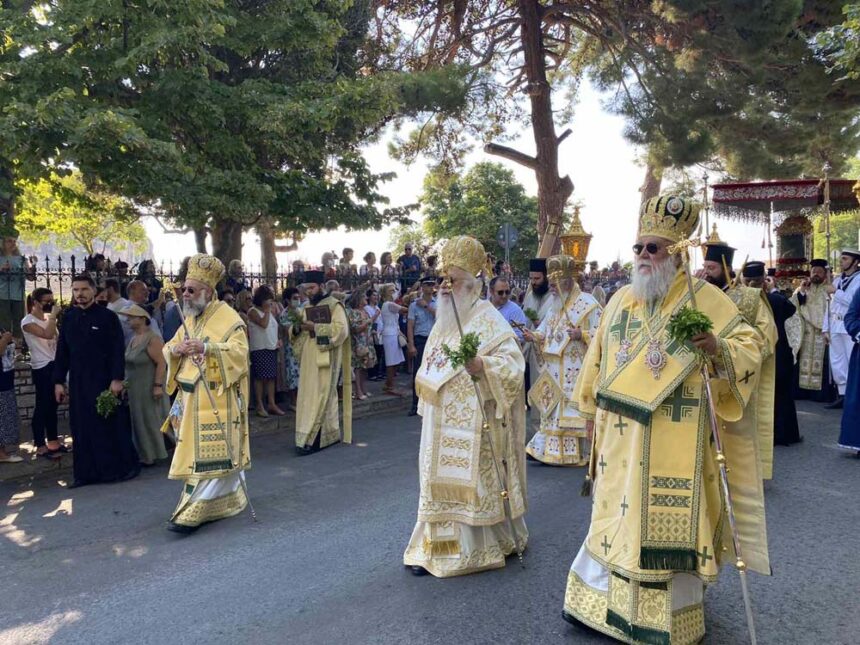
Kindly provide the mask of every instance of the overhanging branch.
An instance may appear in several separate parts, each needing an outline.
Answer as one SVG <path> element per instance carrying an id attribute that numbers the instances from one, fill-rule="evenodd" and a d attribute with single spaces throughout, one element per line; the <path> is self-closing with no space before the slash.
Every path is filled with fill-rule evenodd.
<path id="1" fill-rule="evenodd" d="M 538 163 L 536 158 L 509 147 L 493 143 L 489 143 L 484 146 L 484 151 L 488 154 L 502 157 L 527 167 L 533 170 L 537 168 Z"/>

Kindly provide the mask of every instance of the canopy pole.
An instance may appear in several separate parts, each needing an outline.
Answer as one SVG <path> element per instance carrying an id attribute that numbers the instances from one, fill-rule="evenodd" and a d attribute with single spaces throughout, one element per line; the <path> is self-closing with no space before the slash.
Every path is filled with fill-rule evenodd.
<path id="1" fill-rule="evenodd" d="M 707 171 L 703 172 L 703 180 L 704 184 L 703 189 L 703 202 L 704 218 L 705 228 L 704 233 L 706 238 L 710 234 L 709 213 L 709 199 L 708 190 L 709 186 L 708 182 L 709 178 Z"/>
<path id="2" fill-rule="evenodd" d="M 767 239 L 769 267 L 773 267 L 773 254 L 772 231 L 772 225 L 774 218 L 774 204 L 771 200 L 770 205 L 770 211 L 767 217 L 766 230 L 767 228 Z"/>
<path id="3" fill-rule="evenodd" d="M 825 162 L 823 169 L 824 176 L 823 180 L 824 198 L 823 206 L 825 223 L 826 256 L 829 264 L 831 261 L 831 224 L 830 211 L 831 207 L 830 198 L 830 183 L 829 174 L 832 168 L 829 162 Z"/>

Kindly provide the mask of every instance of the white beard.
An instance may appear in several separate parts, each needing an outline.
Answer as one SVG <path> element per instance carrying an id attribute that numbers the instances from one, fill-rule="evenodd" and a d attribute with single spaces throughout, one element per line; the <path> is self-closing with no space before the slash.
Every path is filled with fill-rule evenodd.
<path id="1" fill-rule="evenodd" d="M 677 274 L 678 270 L 674 263 L 673 259 L 670 257 L 659 263 L 650 262 L 652 269 L 651 274 L 644 274 L 639 271 L 640 261 L 637 261 L 632 277 L 631 288 L 637 300 L 650 304 L 663 300 L 667 294 Z"/>
<path id="2" fill-rule="evenodd" d="M 440 330 L 445 331 L 449 330 L 458 331 L 457 323 L 452 304 L 452 297 L 447 295 L 443 295 L 438 298 L 436 310 L 436 321 L 434 327 L 439 327 Z M 475 296 L 471 291 L 463 295 L 459 294 L 453 294 L 454 302 L 461 324 L 465 326 L 470 317 L 472 307 L 475 301 Z"/>

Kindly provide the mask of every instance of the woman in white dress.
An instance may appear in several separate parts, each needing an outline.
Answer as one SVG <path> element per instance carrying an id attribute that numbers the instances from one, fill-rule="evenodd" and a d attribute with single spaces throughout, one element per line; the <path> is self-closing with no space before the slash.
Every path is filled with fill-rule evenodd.
<path id="1" fill-rule="evenodd" d="M 399 338 L 400 334 L 399 325 L 399 316 L 409 311 L 395 302 L 396 288 L 394 284 L 383 284 L 379 290 L 383 323 L 382 336 L 382 342 L 385 356 L 386 378 L 383 392 L 396 396 L 401 396 L 405 394 L 395 389 L 394 381 L 398 368 L 405 360 Z"/>

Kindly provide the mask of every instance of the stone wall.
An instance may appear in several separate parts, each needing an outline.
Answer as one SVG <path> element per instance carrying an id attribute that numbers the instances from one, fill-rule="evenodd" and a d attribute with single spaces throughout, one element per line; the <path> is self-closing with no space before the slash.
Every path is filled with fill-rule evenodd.
<path id="1" fill-rule="evenodd" d="M 17 402 L 19 414 L 22 422 L 27 422 L 31 419 L 35 402 L 35 392 L 31 377 L 31 371 L 29 363 L 23 362 L 17 362 L 15 368 L 15 389 L 17 397 Z M 64 404 L 59 407 L 58 414 L 58 418 L 67 418 L 68 412 L 68 404 Z M 29 423 L 26 423 L 27 433 L 29 437 Z"/>

